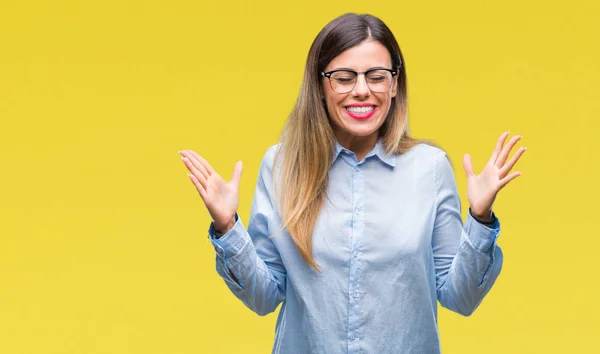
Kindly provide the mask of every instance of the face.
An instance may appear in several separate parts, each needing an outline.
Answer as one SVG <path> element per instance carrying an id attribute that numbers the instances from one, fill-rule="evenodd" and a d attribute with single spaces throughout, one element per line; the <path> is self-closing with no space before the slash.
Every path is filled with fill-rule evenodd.
<path id="1" fill-rule="evenodd" d="M 333 90 L 329 79 L 323 78 L 322 83 L 323 93 L 335 135 L 341 144 L 358 140 L 373 142 L 377 140 L 379 129 L 383 123 L 389 111 L 392 99 L 397 93 L 397 76 L 392 77 L 392 86 L 385 92 L 372 92 L 368 85 L 364 75 L 359 75 L 356 79 L 356 83 L 352 91 L 345 93 L 339 93 Z M 389 52 L 380 42 L 368 40 L 345 51 L 331 61 L 323 71 L 327 72 L 338 69 L 344 68 L 353 70 L 357 72 L 363 72 L 373 68 L 384 68 L 393 69 Z"/>

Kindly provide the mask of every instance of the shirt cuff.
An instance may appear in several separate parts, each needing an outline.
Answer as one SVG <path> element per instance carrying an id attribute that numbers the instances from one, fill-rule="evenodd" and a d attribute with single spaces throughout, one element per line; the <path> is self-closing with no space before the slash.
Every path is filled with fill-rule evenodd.
<path id="1" fill-rule="evenodd" d="M 223 259 L 231 258 L 240 252 L 240 251 L 250 240 L 241 221 L 237 213 L 235 214 L 236 221 L 232 229 L 220 237 L 214 228 L 214 222 L 211 222 L 208 232 L 210 240 L 218 256 Z"/>
<path id="2" fill-rule="evenodd" d="M 464 230 L 469 241 L 475 248 L 483 252 L 488 252 L 495 243 L 500 231 L 500 223 L 498 218 L 494 216 L 495 222 L 490 225 L 485 225 L 477 222 L 468 212 Z"/>

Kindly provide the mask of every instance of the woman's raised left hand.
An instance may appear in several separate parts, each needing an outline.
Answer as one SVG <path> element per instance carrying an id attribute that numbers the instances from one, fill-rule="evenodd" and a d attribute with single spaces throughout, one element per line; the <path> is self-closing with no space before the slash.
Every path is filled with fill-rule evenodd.
<path id="1" fill-rule="evenodd" d="M 476 175 L 473 170 L 472 162 L 469 154 L 465 154 L 463 160 L 463 165 L 467 178 L 467 197 L 470 204 L 471 211 L 474 216 L 485 221 L 491 220 L 492 208 L 495 199 L 499 191 L 511 181 L 522 174 L 522 172 L 510 172 L 526 149 L 525 147 L 519 148 L 513 156 L 507 161 L 508 157 L 515 145 L 522 137 L 518 135 L 511 138 L 506 145 L 504 145 L 510 133 L 506 132 L 501 134 L 497 142 L 491 157 L 480 174 Z"/>

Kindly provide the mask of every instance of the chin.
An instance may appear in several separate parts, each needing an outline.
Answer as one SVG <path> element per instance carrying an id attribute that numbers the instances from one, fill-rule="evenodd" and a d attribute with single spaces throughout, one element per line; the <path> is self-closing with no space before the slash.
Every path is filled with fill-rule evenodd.
<path id="1" fill-rule="evenodd" d="M 346 120 L 344 130 L 353 135 L 362 137 L 371 135 L 379 130 L 383 122 L 375 121 L 377 120 L 357 121 L 352 120 L 350 121 Z"/>
<path id="2" fill-rule="evenodd" d="M 377 132 L 379 128 L 379 126 L 356 126 L 356 124 L 350 124 L 346 126 L 344 130 L 348 133 L 355 136 L 360 137 L 364 137 L 369 136 Z"/>

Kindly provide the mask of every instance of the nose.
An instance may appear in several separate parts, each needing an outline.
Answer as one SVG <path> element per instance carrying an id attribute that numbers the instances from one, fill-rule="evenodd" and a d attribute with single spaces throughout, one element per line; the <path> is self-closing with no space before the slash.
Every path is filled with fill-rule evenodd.
<path id="1" fill-rule="evenodd" d="M 357 76 L 356 80 L 357 80 L 352 92 L 353 97 L 368 97 L 370 94 L 370 89 L 367 84 L 365 74 L 361 74 Z"/>

